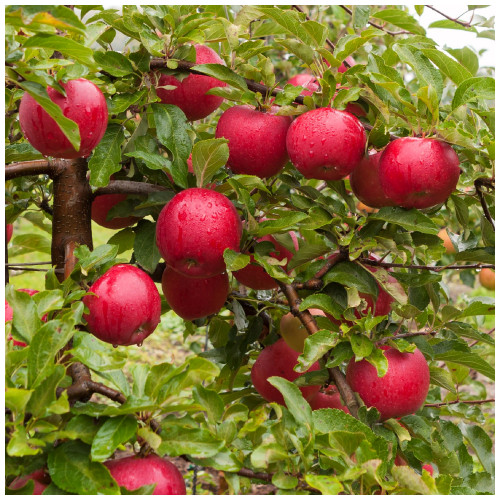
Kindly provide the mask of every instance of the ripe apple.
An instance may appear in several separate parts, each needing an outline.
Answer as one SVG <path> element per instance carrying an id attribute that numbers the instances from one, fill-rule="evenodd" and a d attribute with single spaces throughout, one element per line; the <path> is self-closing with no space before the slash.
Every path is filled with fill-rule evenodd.
<path id="1" fill-rule="evenodd" d="M 312 410 L 315 410 L 325 408 L 335 408 L 343 411 L 348 414 L 350 413 L 348 408 L 342 404 L 341 399 L 340 393 L 335 385 L 329 385 L 326 389 L 322 389 L 312 397 L 309 401 Z"/>
<path id="2" fill-rule="evenodd" d="M 177 315 L 186 320 L 192 320 L 215 314 L 223 307 L 230 289 L 228 276 L 226 272 L 209 278 L 198 278 L 185 276 L 177 272 L 171 267 L 167 266 L 162 276 L 162 287 L 165 298 L 167 302 Z"/>
<path id="3" fill-rule="evenodd" d="M 308 333 L 300 319 L 289 312 L 282 316 L 280 323 L 280 334 L 290 348 L 298 352 L 303 353 L 305 340 L 308 336 Z M 322 310 L 312 308 L 308 311 L 314 316 L 321 316 L 325 317 L 326 315 Z"/>
<path id="4" fill-rule="evenodd" d="M 186 488 L 182 475 L 178 469 L 169 461 L 156 455 L 152 454 L 145 457 L 131 456 L 107 461 L 103 463 L 108 469 L 111 475 L 120 487 L 124 487 L 130 491 L 135 490 L 145 485 L 156 484 L 153 495 L 186 495 Z"/>
<path id="5" fill-rule="evenodd" d="M 202 188 L 189 188 L 175 195 L 163 208 L 158 219 L 156 229 L 156 242 L 159 250 L 166 263 L 177 271 L 187 276 L 202 278 L 207 278 L 223 273 L 226 269 L 223 254 L 226 247 L 238 252 L 242 230 L 242 224 L 236 209 L 228 198 L 213 190 Z"/>
<path id="6" fill-rule="evenodd" d="M 429 389 L 430 378 L 429 367 L 421 351 L 417 349 L 411 353 L 407 352 L 401 353 L 397 349 L 386 346 L 381 346 L 388 363 L 388 371 L 383 377 L 378 377 L 375 367 L 365 360 L 355 362 L 355 358 L 350 359 L 346 372 L 346 379 L 353 391 L 358 392 L 364 403 L 369 407 L 373 406 L 380 412 L 382 421 L 387 419 L 411 414 L 416 412 L 424 403 Z"/>
<path id="7" fill-rule="evenodd" d="M 89 156 L 102 138 L 107 128 L 108 112 L 106 101 L 100 89 L 93 83 L 83 78 L 79 78 L 61 84 L 67 94 L 64 96 L 51 87 L 46 88 L 50 99 L 61 108 L 63 115 L 77 123 L 81 139 L 80 150 L 76 151 L 61 130 L 54 119 L 26 92 L 21 99 L 19 111 L 19 121 L 22 132 L 25 137 L 32 146 L 45 156 L 70 159 Z"/>
<path id="8" fill-rule="evenodd" d="M 306 178 L 310 178 L 326 180 L 340 180 L 352 171 L 361 160 L 364 154 L 366 139 L 365 131 L 360 121 L 349 112 L 328 108 L 319 108 L 307 112 L 295 119 L 288 131 L 286 142 L 288 153 L 293 164 Z"/>
<path id="9" fill-rule="evenodd" d="M 190 121 L 198 120 L 206 117 L 218 108 L 223 103 L 223 98 L 215 95 L 206 95 L 206 92 L 215 87 L 225 87 L 227 84 L 215 78 L 203 75 L 190 74 L 180 82 L 175 76 L 162 74 L 159 79 L 156 91 L 162 103 L 175 105 L 179 107 Z M 195 48 L 197 65 L 211 63 L 225 65 L 224 61 L 220 58 L 216 52 L 210 48 L 196 43 Z M 177 88 L 169 90 L 162 88 L 164 86 L 174 86 Z"/>
<path id="10" fill-rule="evenodd" d="M 215 138 L 226 138 L 229 142 L 229 158 L 226 165 L 236 174 L 256 175 L 261 178 L 267 178 L 275 175 L 283 169 L 288 159 L 286 147 L 286 135 L 292 119 L 288 116 L 279 116 L 275 114 L 280 108 L 275 105 L 267 112 L 262 112 L 248 105 L 238 105 L 225 110 L 217 123 Z"/>
<path id="11" fill-rule="evenodd" d="M 394 202 L 385 195 L 380 182 L 379 173 L 379 163 L 382 152 L 371 151 L 368 156 L 365 155 L 360 162 L 350 174 L 350 183 L 352 191 L 361 202 L 366 206 L 374 208 L 393 206 Z"/>
<path id="12" fill-rule="evenodd" d="M 289 347 L 283 339 L 279 339 L 277 342 L 264 348 L 257 358 L 251 370 L 251 379 L 254 386 L 261 396 L 269 402 L 276 402 L 282 405 L 285 404 L 282 394 L 266 380 L 270 377 L 278 376 L 290 381 L 292 381 L 299 377 L 301 374 L 292 370 L 297 363 L 297 359 L 300 353 Z M 320 386 L 308 386 L 299 388 L 305 399 L 311 398 L 313 394 L 319 391 Z M 320 364 L 316 361 L 308 371 L 320 370 Z"/>
<path id="13" fill-rule="evenodd" d="M 242 284 L 255 290 L 264 290 L 277 289 L 278 285 L 275 280 L 260 265 L 255 262 L 255 258 L 250 253 L 250 263 L 245 267 L 237 271 L 233 271 L 233 276 Z M 257 242 L 268 241 L 274 245 L 275 251 L 269 253 L 270 256 L 280 261 L 286 258 L 288 262 L 282 268 L 287 272 L 287 265 L 293 256 L 293 253 L 288 250 L 277 242 L 273 236 L 269 235 L 265 235 L 257 240 Z M 294 242 L 295 250 L 298 251 L 298 242 L 295 233 L 289 232 Z"/>
<path id="14" fill-rule="evenodd" d="M 479 280 L 482 286 L 483 286 L 489 290 L 495 290 L 495 273 L 493 269 L 489 268 L 484 268 L 480 270 L 479 275 Z"/>
<path id="15" fill-rule="evenodd" d="M 154 282 L 145 272 L 129 264 L 119 264 L 112 267 L 101 276 L 88 290 L 96 295 L 88 295 L 83 298 L 83 302 L 89 310 L 89 314 L 84 314 L 84 318 L 87 322 L 88 331 L 101 340 L 116 345 L 123 345 L 142 344 L 143 340 L 153 332 L 159 323 L 161 311 L 161 298 Z"/>
<path id="16" fill-rule="evenodd" d="M 446 254 L 452 254 L 456 253 L 456 251 L 447 232 L 446 228 L 442 228 L 438 233 L 438 237 L 442 239 L 446 252 Z"/>
<path id="17" fill-rule="evenodd" d="M 12 237 L 13 233 L 13 224 L 6 224 L 6 242 L 9 243 Z"/>
<path id="18" fill-rule="evenodd" d="M 423 209 L 444 203 L 456 187 L 460 175 L 459 158 L 451 146 L 444 142 L 432 138 L 404 137 L 392 141 L 384 150 L 379 162 L 379 175 L 383 191 L 395 204 L 404 208 L 412 208 Z"/>
<path id="19" fill-rule="evenodd" d="M 111 229 L 121 229 L 135 224 L 140 218 L 132 216 L 126 217 L 115 217 L 110 220 L 107 220 L 108 212 L 117 204 L 127 199 L 127 194 L 108 194 L 97 196 L 93 201 L 91 207 L 91 218 L 99 225 Z"/>
<path id="20" fill-rule="evenodd" d="M 27 475 L 18 477 L 13 480 L 9 486 L 10 489 L 16 490 L 20 489 L 25 486 L 30 479 L 34 481 L 34 486 L 33 495 L 42 495 L 43 492 L 51 482 L 50 478 L 46 472 L 42 468 Z"/>

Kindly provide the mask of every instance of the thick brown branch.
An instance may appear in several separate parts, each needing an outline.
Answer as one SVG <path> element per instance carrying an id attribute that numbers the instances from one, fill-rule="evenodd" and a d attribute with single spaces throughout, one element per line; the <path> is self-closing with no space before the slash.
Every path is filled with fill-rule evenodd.
<path id="1" fill-rule="evenodd" d="M 93 193 L 93 199 L 94 197 L 106 194 L 132 194 L 145 195 L 160 191 L 165 191 L 169 188 L 159 185 L 141 182 L 120 180 L 112 180 L 107 186 L 99 188 Z"/>
<path id="2" fill-rule="evenodd" d="M 121 393 L 100 383 L 93 381 L 89 381 L 87 385 L 89 389 L 92 393 L 97 393 L 105 396 L 108 398 L 121 404 L 124 404 L 126 401 L 126 397 Z"/>
<path id="3" fill-rule="evenodd" d="M 455 18 L 453 18 L 442 12 L 430 5 L 426 5 L 424 6 L 434 11 L 447 19 L 460 25 L 467 28 L 470 28 L 471 26 L 470 22 L 464 22 L 459 20 Z"/>
<path id="4" fill-rule="evenodd" d="M 67 161 L 58 159 L 50 160 L 43 159 L 45 160 L 36 160 L 12 163 L 5 166 L 5 179 L 10 180 L 18 177 L 34 175 L 48 175 L 52 177 L 61 171 L 64 167 Z"/>
<path id="5" fill-rule="evenodd" d="M 366 258 L 357 259 L 360 263 L 369 265 L 374 267 L 393 268 L 416 269 L 428 270 L 438 272 L 444 271 L 450 269 L 470 269 L 495 268 L 495 264 L 472 264 L 458 265 L 438 266 L 416 265 L 411 264 L 389 263 L 381 262 L 373 260 Z"/>
<path id="6" fill-rule="evenodd" d="M 493 182 L 489 184 L 485 183 L 483 179 L 476 179 L 474 183 L 476 189 L 476 193 L 478 196 L 484 213 L 486 218 L 492 226 L 494 232 L 495 230 L 495 226 L 494 221 L 491 215 L 483 192 L 481 188 L 482 186 L 486 186 L 491 189 L 494 189 L 494 179 L 484 179 L 487 181 Z"/>
<path id="7" fill-rule="evenodd" d="M 383 31 L 392 36 L 400 35 L 405 34 L 410 34 L 410 32 L 404 30 L 396 32 L 393 32 L 386 29 L 382 26 L 377 24 L 370 21 L 368 21 L 368 24 L 374 27 Z M 339 5 L 340 7 L 352 17 L 353 16 L 353 12 L 347 7 L 343 5 Z"/>
<path id="8" fill-rule="evenodd" d="M 453 401 L 443 402 L 441 403 L 425 404 L 424 407 L 440 407 L 449 405 L 454 404 L 462 403 L 466 404 L 477 405 L 489 403 L 494 403 L 495 399 L 493 397 L 492 399 L 478 400 L 461 400 L 457 399 Z"/>

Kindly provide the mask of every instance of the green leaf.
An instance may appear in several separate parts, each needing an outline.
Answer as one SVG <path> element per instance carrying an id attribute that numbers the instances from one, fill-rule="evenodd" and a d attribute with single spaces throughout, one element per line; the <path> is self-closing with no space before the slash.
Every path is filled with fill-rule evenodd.
<path id="1" fill-rule="evenodd" d="M 108 112 L 110 115 L 119 114 L 127 110 L 131 106 L 142 100 L 146 94 L 147 90 L 142 90 L 131 94 L 116 94 L 111 98 L 107 100 L 108 106 Z"/>
<path id="2" fill-rule="evenodd" d="M 192 69 L 209 76 L 213 77 L 234 87 L 240 90 L 244 91 L 248 91 L 248 87 L 244 78 L 239 75 L 224 65 L 210 63 L 208 64 L 195 65 Z"/>
<path id="3" fill-rule="evenodd" d="M 207 389 L 200 384 L 198 384 L 193 389 L 192 393 L 194 401 L 200 405 L 207 413 L 208 421 L 213 424 L 221 421 L 222 415 L 224 411 L 224 404 L 221 398 L 216 391 Z"/>
<path id="4" fill-rule="evenodd" d="M 190 127 L 184 114 L 177 106 L 166 104 L 161 104 L 155 103 L 151 105 L 158 139 L 173 155 L 172 168 L 172 176 L 176 184 L 187 189 L 187 160 L 192 149 L 192 145 L 190 137 L 188 133 Z"/>
<path id="5" fill-rule="evenodd" d="M 437 49 L 422 49 L 422 53 L 427 57 L 447 76 L 457 85 L 468 79 L 473 77 L 469 70 L 449 57 L 444 53 Z"/>
<path id="6" fill-rule="evenodd" d="M 493 346 L 495 343 L 494 339 L 489 335 L 480 332 L 468 324 L 462 322 L 454 321 L 446 324 L 446 328 L 450 330 L 459 336 L 484 342 Z"/>
<path id="7" fill-rule="evenodd" d="M 383 207 L 376 213 L 370 214 L 370 219 L 380 220 L 401 226 L 409 231 L 416 231 L 427 234 L 437 234 L 440 228 L 428 217 L 416 209 L 407 210 L 399 207 Z"/>
<path id="8" fill-rule="evenodd" d="M 383 355 L 384 351 L 378 348 L 372 350 L 371 354 L 367 357 L 365 359 L 376 368 L 377 373 L 378 377 L 383 377 L 387 373 L 388 367 L 388 361 L 384 354 Z"/>
<path id="9" fill-rule="evenodd" d="M 326 330 L 320 330 L 317 332 L 308 336 L 305 340 L 303 353 L 299 356 L 297 360 L 300 372 L 306 372 L 314 363 L 320 359 L 333 347 L 339 342 L 337 336 L 330 331 Z"/>
<path id="10" fill-rule="evenodd" d="M 294 477 L 295 476 L 288 475 L 283 471 L 281 470 L 273 474 L 272 480 L 272 484 L 281 489 L 290 490 L 295 490 L 298 484 L 298 478 Z"/>
<path id="11" fill-rule="evenodd" d="M 152 153 L 145 151 L 137 150 L 132 152 L 126 153 L 125 156 L 131 157 L 142 160 L 149 169 L 154 170 L 167 170 L 170 168 L 171 164 L 170 160 L 169 160 L 160 154 L 156 153 Z"/>
<path id="12" fill-rule="evenodd" d="M 102 70 L 116 77 L 122 77 L 134 72 L 134 69 L 129 59 L 119 52 L 111 51 L 101 52 L 95 51 L 93 55 L 96 62 Z"/>
<path id="13" fill-rule="evenodd" d="M 95 435 L 98 431 L 99 427 L 94 418 L 86 415 L 77 415 L 72 418 L 67 424 L 65 428 L 67 432 L 72 432 L 76 438 L 89 445 L 91 445 Z"/>
<path id="14" fill-rule="evenodd" d="M 469 367 L 469 368 L 477 371 L 492 380 L 495 380 L 495 370 L 490 364 L 477 354 L 453 350 L 437 353 L 434 354 L 434 359 L 442 361 L 450 362 Z"/>
<path id="15" fill-rule="evenodd" d="M 158 454 L 162 456 L 166 454 L 170 456 L 178 456 L 184 454 L 199 458 L 207 458 L 212 457 L 218 453 L 224 446 L 223 441 L 216 438 L 208 431 L 204 429 L 200 429 L 186 428 L 168 423 L 165 423 L 161 433 L 163 441 L 158 450 Z"/>
<path id="16" fill-rule="evenodd" d="M 8 285 L 6 289 L 6 293 L 5 297 L 7 301 L 13 309 L 13 320 L 12 324 L 15 337 L 29 344 L 41 324 L 41 322 L 38 316 L 34 300 L 27 293 L 14 290 L 13 285 Z"/>
<path id="17" fill-rule="evenodd" d="M 324 276 L 325 283 L 337 282 L 346 286 L 356 288 L 361 293 L 366 293 L 374 296 L 378 296 L 378 287 L 376 281 L 368 271 L 354 262 L 339 262 Z"/>
<path id="18" fill-rule="evenodd" d="M 336 319 L 341 319 L 344 309 L 341 305 L 334 301 L 332 297 L 328 295 L 320 293 L 316 293 L 308 296 L 302 302 L 299 307 L 299 310 L 303 311 L 310 308 L 315 308 L 320 309 L 327 313 L 331 315 Z"/>
<path id="19" fill-rule="evenodd" d="M 65 375 L 64 367 L 60 365 L 54 365 L 50 371 L 46 371 L 44 379 L 41 382 L 35 389 L 30 399 L 26 408 L 26 411 L 30 413 L 36 418 L 45 416 L 56 412 L 51 412 L 50 406 L 56 399 L 56 390 Z M 69 412 L 69 405 L 65 410 Z M 63 399 L 62 395 L 59 399 Z"/>
<path id="20" fill-rule="evenodd" d="M 135 229 L 134 250 L 134 255 L 139 265 L 149 272 L 153 272 L 160 260 L 161 256 L 156 245 L 156 224 L 148 220 L 140 220 Z"/>
<path id="21" fill-rule="evenodd" d="M 475 77 L 467 79 L 460 84 L 456 90 L 452 102 L 452 110 L 469 102 L 481 99 L 492 100 L 495 98 L 495 82 L 494 78 L 482 76 L 484 77 Z"/>
<path id="22" fill-rule="evenodd" d="M 225 165 L 229 157 L 229 152 L 228 141 L 223 138 L 219 139 L 209 139 L 197 142 L 194 146 L 192 152 L 192 162 L 193 168 L 197 181 L 197 187 L 203 187 L 207 185 L 218 170 Z"/>
<path id="23" fill-rule="evenodd" d="M 228 248 L 224 250 L 224 260 L 226 264 L 227 271 L 236 271 L 242 269 L 247 266 L 250 262 L 250 256 L 246 254 L 242 254 Z"/>
<path id="24" fill-rule="evenodd" d="M 14 413 L 24 413 L 25 408 L 34 390 L 30 390 L 19 388 L 8 388 L 5 392 L 5 407 L 9 409 Z"/>
<path id="25" fill-rule="evenodd" d="M 12 246 L 9 250 L 9 257 L 14 257 L 32 252 L 42 252 L 50 255 L 51 251 L 51 243 L 49 239 L 42 235 L 33 233 L 27 234 L 20 234 L 14 237 L 12 241 Z"/>
<path id="26" fill-rule="evenodd" d="M 92 156 L 88 163 L 90 174 L 90 183 L 96 187 L 103 187 L 108 185 L 111 175 L 121 169 L 121 145 L 124 139 L 124 132 L 122 127 L 115 123 L 110 123 L 102 139 L 96 147 Z"/>
<path id="27" fill-rule="evenodd" d="M 466 68 L 473 76 L 477 73 L 479 66 L 478 56 L 476 54 L 470 47 L 466 47 L 454 49 L 448 48 L 445 50 L 449 53 Z"/>
<path id="28" fill-rule="evenodd" d="M 404 30 L 409 31 L 414 34 L 425 35 L 426 33 L 424 28 L 420 26 L 416 20 L 409 14 L 403 10 L 387 8 L 374 13 L 371 17 L 385 21 L 390 23 Z"/>
<path id="29" fill-rule="evenodd" d="M 106 467 L 100 463 L 91 461 L 90 454 L 90 447 L 79 441 L 67 441 L 54 448 L 49 453 L 48 458 L 48 462 L 49 473 L 53 482 L 64 491 L 81 495 L 114 494 L 119 494 L 119 489 Z"/>
<path id="30" fill-rule="evenodd" d="M 450 372 L 444 369 L 432 366 L 429 367 L 430 373 L 430 383 L 444 388 L 450 392 L 455 393 L 455 387 L 452 376 L 451 376 Z"/>
<path id="31" fill-rule="evenodd" d="M 354 29 L 359 29 L 364 28 L 367 24 L 370 17 L 370 5 L 353 5 L 353 25 Z"/>
<path id="32" fill-rule="evenodd" d="M 100 428 L 93 439 L 91 450 L 91 455 L 92 461 L 102 462 L 113 454 L 117 447 L 131 439 L 135 436 L 137 429 L 137 421 L 135 417 L 131 415 L 126 415 L 113 418 L 109 418 Z"/>
<path id="33" fill-rule="evenodd" d="M 119 249 L 113 245 L 105 244 L 97 247 L 91 252 L 87 254 L 88 250 L 84 247 L 81 247 L 76 251 L 76 255 L 79 259 L 80 269 L 83 275 L 88 275 L 90 271 L 102 266 L 112 261 L 116 258 Z"/>
<path id="34" fill-rule="evenodd" d="M 280 391 L 283 397 L 287 407 L 294 417 L 298 425 L 306 425 L 308 429 L 312 430 L 312 411 L 310 406 L 303 396 L 298 387 L 293 383 L 278 376 L 268 377 L 268 382 Z"/>
<path id="35" fill-rule="evenodd" d="M 256 447 L 253 451 L 250 456 L 251 463 L 254 468 L 261 469 L 267 469 L 271 463 L 282 463 L 288 459 L 288 454 L 286 449 L 281 444 L 274 442 L 269 443 L 264 443 Z"/>
<path id="36" fill-rule="evenodd" d="M 27 161 L 38 159 L 43 159 L 43 155 L 36 150 L 31 144 L 27 143 L 19 143 L 17 144 L 9 144 L 5 145 L 5 164 L 8 164 L 12 162 Z"/>
<path id="37" fill-rule="evenodd" d="M 455 254 L 455 261 L 462 261 L 477 262 L 487 264 L 495 264 L 495 247 L 484 247 L 482 248 L 478 248 L 467 250 L 462 251 Z"/>
<path id="38" fill-rule="evenodd" d="M 485 431 L 485 430 L 476 425 L 464 425 L 463 428 L 465 430 L 464 434 L 468 442 L 472 446 L 485 470 L 490 474 L 495 474 L 494 455 L 492 448 L 492 443 L 491 439 Z"/>
<path id="39" fill-rule="evenodd" d="M 429 495 L 437 492 L 435 488 L 431 489 L 420 475 L 415 472 L 410 466 L 394 466 L 392 469 L 392 475 L 402 489 L 403 488 L 410 493 L 416 494 Z"/>
<path id="40" fill-rule="evenodd" d="M 374 345 L 369 338 L 362 334 L 354 334 L 350 336 L 350 341 L 353 352 L 354 352 L 356 361 L 358 361 L 369 356 L 374 349 Z"/>
<path id="41" fill-rule="evenodd" d="M 262 221 L 259 225 L 256 236 L 263 236 L 267 234 L 272 234 L 287 231 L 291 229 L 297 224 L 302 221 L 309 217 L 307 215 L 301 212 L 289 212 L 285 213 L 281 213 L 279 219 Z"/>
<path id="42" fill-rule="evenodd" d="M 86 66 L 93 68 L 95 64 L 93 58 L 93 50 L 84 46 L 70 38 L 56 35 L 37 34 L 28 38 L 27 38 L 23 45 L 24 48 L 29 48 L 33 47 L 47 49 L 51 49 L 60 52 L 69 58 L 77 61 Z"/>

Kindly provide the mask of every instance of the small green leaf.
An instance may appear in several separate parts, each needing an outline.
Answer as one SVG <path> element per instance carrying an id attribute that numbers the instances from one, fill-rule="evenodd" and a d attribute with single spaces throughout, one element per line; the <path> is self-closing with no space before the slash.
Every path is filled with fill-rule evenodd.
<path id="1" fill-rule="evenodd" d="M 101 462 L 111 456 L 119 445 L 126 442 L 135 436 L 137 429 L 137 420 L 131 415 L 125 415 L 113 418 L 109 418 L 100 428 L 93 439 L 91 450 L 91 455 L 92 461 Z"/>
<path id="2" fill-rule="evenodd" d="M 198 384 L 193 389 L 192 395 L 195 402 L 197 403 L 206 411 L 209 422 L 213 424 L 221 421 L 222 415 L 224 411 L 224 404 L 221 398 L 216 391 L 207 389 L 200 384 Z"/>
<path id="3" fill-rule="evenodd" d="M 192 160 L 193 168 L 197 181 L 197 187 L 205 187 L 217 171 L 226 164 L 229 157 L 229 152 L 228 141 L 223 138 L 219 139 L 209 139 L 197 142 L 194 146 L 192 152 Z"/>
<path id="4" fill-rule="evenodd" d="M 122 77 L 134 72 L 133 67 L 129 59 L 119 52 L 111 51 L 103 52 L 95 51 L 93 55 L 95 60 L 102 70 L 116 77 Z"/>
<path id="5" fill-rule="evenodd" d="M 223 447 L 223 441 L 216 438 L 209 432 L 204 429 L 192 429 L 165 423 L 161 435 L 163 441 L 158 450 L 158 454 L 162 456 L 166 454 L 170 456 L 178 456 L 184 454 L 199 458 L 207 458 L 212 457 L 218 453 Z"/>
<path id="6" fill-rule="evenodd" d="M 452 103 L 452 109 L 454 109 L 469 102 L 482 99 L 489 100 L 493 100 L 495 97 L 495 82 L 494 78 L 488 77 L 475 77 L 462 81 L 455 92 Z"/>
<path id="7" fill-rule="evenodd" d="M 250 256 L 246 254 L 242 254 L 228 248 L 224 250 L 224 260 L 226 264 L 227 271 L 236 271 L 242 269 L 247 266 L 250 262 Z"/>
<path id="8" fill-rule="evenodd" d="M 213 77 L 234 87 L 238 89 L 243 91 L 247 91 L 248 87 L 244 78 L 239 75 L 226 66 L 219 64 L 210 64 L 203 64 L 194 66 L 192 69 L 200 72 L 206 75 Z"/>
<path id="9" fill-rule="evenodd" d="M 156 245 L 156 224 L 148 220 L 140 220 L 135 229 L 134 250 L 134 255 L 139 265 L 150 272 L 154 271 L 161 257 L 158 249 Z"/>
<path id="10" fill-rule="evenodd" d="M 380 220 L 401 226 L 409 231 L 418 231 L 427 234 L 437 234 L 440 228 L 428 217 L 416 209 L 407 210 L 399 207 L 383 207 L 376 213 L 370 214 L 370 219 Z"/>
<path id="11" fill-rule="evenodd" d="M 342 484 L 339 479 L 333 476 L 321 475 L 309 474 L 305 474 L 304 479 L 308 485 L 320 491 L 324 495 L 337 495 L 345 490 Z"/>
<path id="12" fill-rule="evenodd" d="M 299 310 L 303 311 L 310 308 L 318 308 L 331 315 L 336 319 L 340 319 L 344 310 L 341 305 L 334 301 L 332 297 L 328 295 L 320 293 L 316 293 L 308 296 L 302 302 L 299 307 Z"/>
<path id="13" fill-rule="evenodd" d="M 302 394 L 297 386 L 293 383 L 278 376 L 268 377 L 268 382 L 279 390 L 282 394 L 287 407 L 294 417 L 298 425 L 305 425 L 310 429 L 312 429 L 312 411 L 310 406 L 307 401 L 303 398 Z"/>

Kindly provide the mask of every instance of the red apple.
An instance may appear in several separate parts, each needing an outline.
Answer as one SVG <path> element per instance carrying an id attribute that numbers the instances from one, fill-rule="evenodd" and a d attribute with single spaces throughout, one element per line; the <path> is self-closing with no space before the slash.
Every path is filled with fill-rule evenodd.
<path id="1" fill-rule="evenodd" d="M 270 402 L 276 402 L 282 405 L 285 404 L 282 394 L 273 386 L 268 382 L 268 378 L 274 376 L 278 376 L 290 381 L 292 381 L 299 377 L 301 374 L 292 370 L 297 363 L 297 359 L 300 354 L 289 347 L 283 339 L 279 339 L 277 342 L 264 348 L 259 355 L 251 370 L 251 379 L 255 388 L 263 398 Z M 319 391 L 320 386 L 299 387 L 305 399 L 309 399 L 315 393 Z M 316 361 L 308 371 L 320 370 L 320 364 Z"/>
<path id="2" fill-rule="evenodd" d="M 286 135 L 292 119 L 287 116 L 279 116 L 274 113 L 280 109 L 273 106 L 269 112 L 262 112 L 248 105 L 241 105 L 232 107 L 224 111 L 218 122 L 215 134 L 215 138 L 226 138 L 229 142 L 229 157 L 227 165 L 235 174 L 255 175 L 261 178 L 267 178 L 275 175 L 283 169 L 288 159 L 286 147 Z"/>
<path id="3" fill-rule="evenodd" d="M 175 76 L 162 74 L 158 81 L 158 87 L 167 86 L 174 86 L 177 88 L 170 90 L 162 88 L 156 88 L 157 95 L 163 103 L 176 105 L 183 111 L 188 120 L 192 121 L 201 119 L 206 117 L 218 108 L 223 103 L 223 98 L 218 96 L 210 95 L 206 95 L 206 92 L 215 87 L 225 87 L 227 84 L 215 78 L 203 75 L 190 74 L 180 82 Z M 224 65 L 224 62 L 215 51 L 208 47 L 198 44 L 194 46 L 195 48 L 197 65 L 210 63 Z"/>
<path id="4" fill-rule="evenodd" d="M 156 229 L 156 242 L 159 250 L 166 263 L 182 274 L 193 277 L 206 278 L 223 273 L 226 269 L 223 254 L 226 247 L 238 252 L 242 230 L 242 224 L 236 209 L 228 198 L 213 190 L 202 188 L 189 188 L 175 195 L 162 210 L 158 219 Z"/>
<path id="5" fill-rule="evenodd" d="M 24 136 L 32 146 L 45 156 L 70 159 L 89 156 L 102 138 L 107 128 L 108 112 L 106 101 L 100 89 L 93 83 L 83 78 L 79 78 L 61 84 L 67 94 L 64 96 L 51 87 L 46 88 L 50 99 L 61 108 L 63 115 L 77 123 L 81 139 L 80 150 L 76 151 L 61 130 L 53 118 L 26 92 L 21 99 L 19 111 L 19 123 Z"/>
<path id="6" fill-rule="evenodd" d="M 16 490 L 20 489 L 25 486 L 30 479 L 34 481 L 34 486 L 33 495 L 41 495 L 50 483 L 50 478 L 46 472 L 42 468 L 27 475 L 15 478 L 8 487 L 11 489 Z"/>
<path id="7" fill-rule="evenodd" d="M 6 224 L 6 242 L 9 243 L 12 237 L 13 233 L 13 224 Z"/>
<path id="8" fill-rule="evenodd" d="M 312 410 L 315 410 L 325 408 L 333 408 L 341 410 L 348 414 L 350 413 L 348 408 L 342 404 L 340 394 L 336 386 L 334 385 L 330 385 L 325 389 L 320 391 L 313 396 L 309 402 Z"/>
<path id="9" fill-rule="evenodd" d="M 230 289 L 227 273 L 223 273 L 209 278 L 198 278 L 185 276 L 177 272 L 167 265 L 162 277 L 162 287 L 165 298 L 167 302 L 177 315 L 186 320 L 192 320 L 215 314 L 223 307 Z"/>
<path id="10" fill-rule="evenodd" d="M 289 129 L 286 142 L 288 153 L 293 164 L 306 178 L 329 180 L 340 180 L 351 172 L 361 160 L 364 154 L 366 139 L 365 131 L 360 121 L 349 112 L 328 108 L 319 108 L 307 112 L 295 119 Z"/>
<path id="11" fill-rule="evenodd" d="M 363 157 L 361 161 L 350 174 L 350 184 L 353 192 L 360 201 L 369 207 L 377 208 L 394 205 L 393 201 L 385 195 L 380 182 L 379 173 L 379 163 L 382 152 L 371 151 L 369 155 Z"/>
<path id="12" fill-rule="evenodd" d="M 110 220 L 107 219 L 108 212 L 117 204 L 127 199 L 127 194 L 108 194 L 97 196 L 93 201 L 91 207 L 91 218 L 99 225 L 111 229 L 121 229 L 135 224 L 140 218 L 131 216 L 127 217 L 115 217 Z"/>
<path id="13" fill-rule="evenodd" d="M 358 393 L 365 404 L 369 407 L 373 406 L 380 412 L 382 421 L 390 418 L 413 414 L 424 404 L 429 388 L 430 378 L 429 367 L 421 351 L 417 349 L 412 353 L 401 353 L 397 349 L 386 346 L 381 347 L 388 362 L 388 371 L 383 377 L 378 377 L 375 367 L 365 360 L 357 362 L 352 358 L 347 366 L 346 377 L 348 383 L 353 390 Z"/>
<path id="14" fill-rule="evenodd" d="M 233 272 L 233 276 L 242 284 L 255 290 L 264 290 L 277 289 L 278 285 L 275 280 L 260 265 L 256 263 L 254 257 L 250 253 L 250 262 L 247 266 L 240 270 Z M 277 242 L 273 236 L 269 235 L 265 235 L 256 242 L 269 241 L 274 245 L 276 251 L 270 252 L 270 256 L 280 261 L 286 258 L 288 263 L 294 255 L 288 250 Z M 295 234 L 291 231 L 288 233 L 294 238 L 295 236 L 294 245 L 297 252 L 298 249 L 298 242 Z M 287 263 L 282 268 L 287 272 Z"/>
<path id="15" fill-rule="evenodd" d="M 488 268 L 484 268 L 480 270 L 479 275 L 479 281 L 482 286 L 489 290 L 495 290 L 495 271 L 492 269 Z"/>
<path id="16" fill-rule="evenodd" d="M 155 284 L 151 278 L 143 271 L 129 264 L 119 264 L 112 267 L 105 273 L 90 287 L 89 292 L 96 294 L 83 297 L 84 305 L 89 309 L 89 314 L 84 314 L 84 318 L 87 322 L 88 331 L 101 340 L 116 345 L 124 345 L 141 344 L 155 329 L 159 323 L 161 311 L 161 299 Z"/>
<path id="17" fill-rule="evenodd" d="M 108 468 L 111 475 L 120 487 L 124 487 L 130 491 L 135 490 L 145 485 L 156 484 L 153 495 L 186 495 L 186 488 L 182 475 L 178 469 L 169 461 L 156 455 L 149 455 L 145 457 L 131 456 L 107 461 L 103 464 Z"/>
<path id="18" fill-rule="evenodd" d="M 396 205 L 406 208 L 414 208 L 421 209 L 444 203 L 456 187 L 460 175 L 459 158 L 451 146 L 439 140 L 429 138 L 406 137 L 393 140 L 383 151 L 379 164 L 379 173 L 381 185 L 386 196 L 393 200 Z"/>

